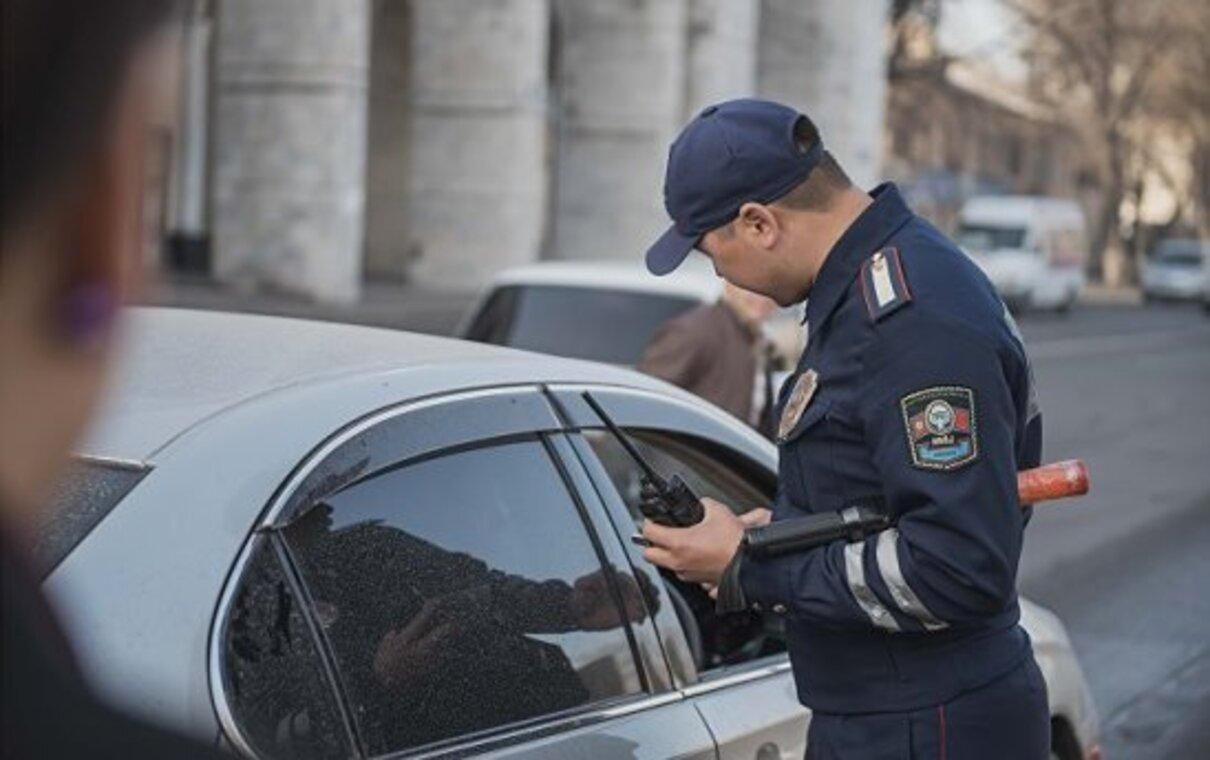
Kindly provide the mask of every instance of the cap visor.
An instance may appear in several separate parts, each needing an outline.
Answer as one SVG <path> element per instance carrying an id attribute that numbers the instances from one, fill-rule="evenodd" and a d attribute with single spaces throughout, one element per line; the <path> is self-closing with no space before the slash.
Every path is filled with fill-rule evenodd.
<path id="1" fill-rule="evenodd" d="M 648 249 L 646 256 L 646 266 L 651 273 L 658 276 L 669 274 L 677 268 L 684 260 L 697 243 L 698 238 L 681 234 L 673 225 Z"/>

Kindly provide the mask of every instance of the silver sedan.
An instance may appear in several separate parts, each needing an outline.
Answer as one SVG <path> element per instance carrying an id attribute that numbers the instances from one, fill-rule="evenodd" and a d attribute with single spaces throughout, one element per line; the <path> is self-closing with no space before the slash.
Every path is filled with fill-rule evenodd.
<path id="1" fill-rule="evenodd" d="M 801 758 L 810 714 L 797 703 L 776 615 L 716 616 L 701 590 L 661 575 L 631 543 L 639 474 L 581 397 L 589 389 L 661 470 L 680 472 L 699 493 L 748 508 L 768 504 L 774 485 L 776 449 L 739 422 L 677 389 L 624 369 L 384 330 L 248 316 L 145 309 L 133 316 L 133 339 L 106 414 L 87 444 L 38 545 L 47 591 L 61 612 L 93 683 L 128 708 L 252 757 L 498 756 L 536 758 Z M 1023 617 L 1049 687 L 1058 757 L 1078 759 L 1095 747 L 1097 727 L 1088 692 L 1060 621 L 1026 602 Z"/>

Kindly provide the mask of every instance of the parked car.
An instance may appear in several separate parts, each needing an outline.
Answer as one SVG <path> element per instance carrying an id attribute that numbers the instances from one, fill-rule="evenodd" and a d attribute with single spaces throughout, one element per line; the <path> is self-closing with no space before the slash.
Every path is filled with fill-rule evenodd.
<path id="1" fill-rule="evenodd" d="M 1148 300 L 1174 300 L 1195 301 L 1203 298 L 1207 287 L 1208 262 L 1210 258 L 1210 242 L 1193 239 L 1169 238 L 1159 242 L 1143 267 L 1141 279 L 1144 298 Z"/>
<path id="2" fill-rule="evenodd" d="M 243 315 L 143 308 L 133 315 L 133 340 L 105 414 L 85 446 L 37 546 L 45 582 L 93 684 L 128 708 L 255 758 L 496 756 L 533 758 L 802 757 L 809 714 L 797 701 L 776 614 L 717 617 L 701 589 L 660 574 L 627 539 L 635 529 L 638 474 L 581 396 L 590 390 L 660 469 L 680 471 L 696 491 L 746 508 L 768 503 L 775 487 L 776 448 L 738 421 L 672 386 L 622 368 L 387 330 Z M 1025 601 L 1023 617 L 1048 685 L 1061 758 L 1079 758 L 1097 742 L 1096 714 L 1061 622 Z"/>
<path id="3" fill-rule="evenodd" d="M 724 285 L 703 259 L 690 258 L 672 274 L 661 277 L 652 276 L 640 261 L 605 260 L 570 262 L 544 262 L 502 271 L 473 306 L 457 334 L 469 340 L 633 367 L 656 332 L 666 321 L 693 308 L 718 301 Z M 775 348 L 776 366 L 772 377 L 774 389 L 780 388 L 801 354 L 806 336 L 801 326 L 801 307 L 782 308 L 762 328 Z M 760 369 L 753 385 L 754 405 L 764 404 L 764 379 Z"/>
<path id="4" fill-rule="evenodd" d="M 1032 308 L 1066 310 L 1074 304 L 1085 284 L 1084 270 L 1088 253 L 1085 220 L 1081 207 L 1074 201 L 1040 196 L 980 196 L 969 199 L 961 210 L 957 239 L 962 248 L 983 269 L 1010 307 L 1017 309 Z"/>

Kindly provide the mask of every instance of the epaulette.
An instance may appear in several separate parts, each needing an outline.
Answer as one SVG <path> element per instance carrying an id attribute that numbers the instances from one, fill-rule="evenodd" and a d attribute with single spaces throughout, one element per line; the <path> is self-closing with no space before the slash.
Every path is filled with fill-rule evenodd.
<path id="1" fill-rule="evenodd" d="M 905 277 L 898 251 L 895 247 L 887 247 L 873 254 L 863 263 L 860 276 L 863 295 L 871 321 L 878 321 L 911 302 L 912 296 Z"/>

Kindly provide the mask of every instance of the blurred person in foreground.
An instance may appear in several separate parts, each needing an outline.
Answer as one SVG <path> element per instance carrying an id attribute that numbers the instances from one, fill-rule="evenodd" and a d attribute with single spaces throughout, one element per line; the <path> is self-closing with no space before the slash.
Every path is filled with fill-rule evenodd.
<path id="1" fill-rule="evenodd" d="M 657 330 L 639 362 L 638 369 L 694 393 L 751 425 L 771 440 L 775 432 L 775 403 L 772 375 L 774 358 L 772 344 L 762 335 L 762 327 L 777 308 L 776 302 L 764 296 L 725 282 L 723 294 L 716 303 L 698 307 L 672 318 Z M 757 385 L 758 374 L 762 382 Z"/>
<path id="2" fill-rule="evenodd" d="M 85 686 L 68 643 L 44 599 L 27 553 L 47 508 L 48 493 L 96 408 L 114 348 L 119 305 L 136 285 L 145 163 L 151 125 L 172 102 L 165 72 L 173 71 L 169 33 L 175 14 L 168 0 L 125 0 L 114 4 L 93 0 L 4 0 L 2 8 L 3 64 L 0 224 L 0 566 L 2 646 L 0 752 L 5 758 L 86 757 L 220 757 L 215 750 L 125 716 L 103 705 Z"/>

